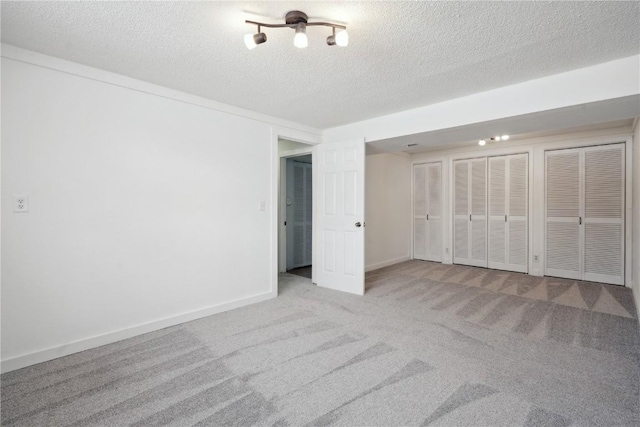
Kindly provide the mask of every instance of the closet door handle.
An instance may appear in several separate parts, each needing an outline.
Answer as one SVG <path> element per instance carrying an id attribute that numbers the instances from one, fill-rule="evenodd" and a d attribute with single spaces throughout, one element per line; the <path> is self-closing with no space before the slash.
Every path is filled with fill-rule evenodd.
<path id="1" fill-rule="evenodd" d="M 582 225 L 582 219 L 583 218 L 579 217 L 579 225 Z"/>
<path id="2" fill-rule="evenodd" d="M 505 215 L 505 222 L 507 222 L 507 215 Z"/>
<path id="3" fill-rule="evenodd" d="M 429 220 L 429 216 L 427 213 L 426 218 L 427 222 Z"/>

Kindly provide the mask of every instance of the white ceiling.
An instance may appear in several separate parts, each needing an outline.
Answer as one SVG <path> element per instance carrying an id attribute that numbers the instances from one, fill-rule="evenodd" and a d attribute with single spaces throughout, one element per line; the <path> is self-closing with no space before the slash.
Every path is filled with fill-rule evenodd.
<path id="1" fill-rule="evenodd" d="M 640 2 L 243 2 L 2 2 L 2 42 L 113 72 L 222 102 L 319 128 L 326 128 L 380 116 L 624 57 L 640 53 Z M 288 10 L 302 9 L 314 20 L 325 20 L 347 24 L 351 41 L 347 48 L 329 47 L 324 41 L 331 30 L 319 27 L 308 28 L 309 48 L 300 50 L 292 46 L 293 32 L 288 29 L 264 29 L 269 40 L 250 52 L 243 45 L 243 35 L 256 29 L 244 23 L 245 18 L 278 24 Z"/>

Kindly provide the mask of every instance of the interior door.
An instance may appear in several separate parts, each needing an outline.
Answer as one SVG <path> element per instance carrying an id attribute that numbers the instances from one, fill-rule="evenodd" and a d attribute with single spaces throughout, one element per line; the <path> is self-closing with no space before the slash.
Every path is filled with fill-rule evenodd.
<path id="1" fill-rule="evenodd" d="M 469 240 L 471 216 L 469 212 L 469 160 L 459 160 L 454 162 L 454 263 L 459 264 L 470 264 Z"/>
<path id="2" fill-rule="evenodd" d="M 528 273 L 528 202 L 529 198 L 528 185 L 528 154 L 511 155 L 507 159 L 507 188 L 508 186 L 507 199 L 507 262 L 506 269 L 512 271 Z"/>
<path id="3" fill-rule="evenodd" d="M 427 234 L 428 233 L 427 226 L 427 164 L 414 165 L 413 172 L 414 188 L 414 201 L 413 205 L 414 213 L 414 218 L 413 231 L 414 235 L 413 242 L 414 246 L 413 253 L 413 258 L 420 260 L 427 260 L 427 247 L 428 243 Z"/>
<path id="4" fill-rule="evenodd" d="M 314 233 L 313 246 L 313 275 L 315 283 L 319 286 L 360 295 L 364 295 L 364 218 L 365 147 L 363 138 L 341 142 L 323 143 L 313 147 L 314 158 L 313 197 L 314 204 L 313 227 Z"/>
<path id="5" fill-rule="evenodd" d="M 584 236 L 584 280 L 594 281 L 620 285 L 624 283 L 624 204 L 625 172 L 624 144 L 619 144 L 584 148 L 583 160 L 584 164 L 584 218 L 582 227 Z"/>
<path id="6" fill-rule="evenodd" d="M 474 266 L 487 267 L 487 164 L 487 158 L 484 158 L 470 160 L 470 166 L 471 172 L 470 176 L 471 180 L 469 185 L 470 189 L 470 255 L 469 264 Z"/>
<path id="7" fill-rule="evenodd" d="M 428 191 L 427 216 L 427 244 L 426 248 L 427 252 L 427 260 L 432 261 L 441 262 L 442 258 L 442 167 L 440 162 L 435 163 L 431 163 L 427 165 L 427 174 L 428 182 L 427 187 Z"/>
<path id="8" fill-rule="evenodd" d="M 583 236 L 581 232 L 582 215 L 581 208 L 581 201 L 583 197 L 581 189 L 581 149 L 565 149 L 567 150 L 546 151 L 546 275 L 582 280 L 583 242 Z"/>

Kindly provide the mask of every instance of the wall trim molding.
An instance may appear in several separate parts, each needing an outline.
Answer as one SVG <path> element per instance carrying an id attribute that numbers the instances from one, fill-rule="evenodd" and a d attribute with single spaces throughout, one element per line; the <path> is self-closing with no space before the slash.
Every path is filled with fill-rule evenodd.
<path id="1" fill-rule="evenodd" d="M 393 265 L 399 263 L 411 260 L 412 259 L 409 255 L 389 260 L 365 266 L 365 272 L 367 272 L 382 268 Z"/>
<path id="2" fill-rule="evenodd" d="M 261 122 L 268 124 L 321 136 L 323 130 L 234 106 L 169 88 L 111 72 L 50 56 L 2 43 L 0 57 L 36 66 L 127 89 L 196 106 Z"/>
<path id="3" fill-rule="evenodd" d="M 147 333 L 199 319 L 223 312 L 268 300 L 274 297 L 273 292 L 269 291 L 264 293 L 227 302 L 180 314 L 131 327 L 89 338 L 26 354 L 1 361 L 0 371 L 4 373 L 87 350 L 113 343 Z"/>

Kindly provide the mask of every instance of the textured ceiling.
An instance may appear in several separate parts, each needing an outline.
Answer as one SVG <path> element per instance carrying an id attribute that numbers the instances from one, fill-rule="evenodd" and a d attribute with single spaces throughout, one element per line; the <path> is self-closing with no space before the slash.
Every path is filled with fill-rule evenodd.
<path id="1" fill-rule="evenodd" d="M 629 2 L 20 2 L 2 1 L 2 42 L 124 75 L 222 102 L 319 128 L 327 128 L 417 107 L 632 55 L 640 52 L 640 2 Z M 243 35 L 256 29 L 243 23 L 246 18 L 279 24 L 287 10 L 303 9 L 311 19 L 326 20 L 347 24 L 351 41 L 347 48 L 330 47 L 324 42 L 331 30 L 318 27 L 308 28 L 309 48 L 299 50 L 292 45 L 293 31 L 288 29 L 265 29 L 269 41 L 249 52 L 243 44 Z"/>

